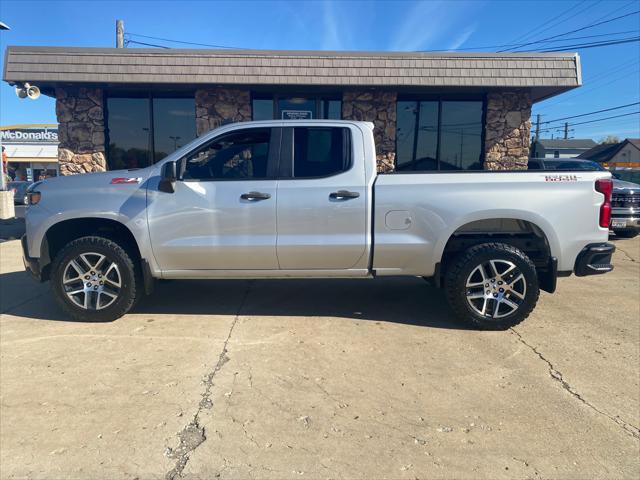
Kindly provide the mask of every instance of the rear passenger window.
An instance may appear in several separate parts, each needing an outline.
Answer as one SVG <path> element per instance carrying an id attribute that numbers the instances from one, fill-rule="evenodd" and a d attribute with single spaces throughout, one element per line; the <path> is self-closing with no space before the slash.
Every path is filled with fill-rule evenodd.
<path id="1" fill-rule="evenodd" d="M 330 176 L 348 170 L 351 165 L 351 159 L 350 132 L 348 128 L 336 127 L 296 127 L 294 131 L 293 178 L 309 178 Z"/>

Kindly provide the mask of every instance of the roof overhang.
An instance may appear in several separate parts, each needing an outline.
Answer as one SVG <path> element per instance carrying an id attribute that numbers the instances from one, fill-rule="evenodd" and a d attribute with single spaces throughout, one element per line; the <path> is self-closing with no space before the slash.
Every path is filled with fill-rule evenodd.
<path id="1" fill-rule="evenodd" d="M 494 53 L 372 52 L 157 49 L 138 49 L 10 46 L 6 49 L 3 79 L 10 84 L 27 82 L 37 85 L 46 93 L 51 93 L 55 87 L 67 85 L 101 85 L 120 86 L 153 85 L 193 86 L 211 85 L 298 86 L 327 88 L 381 88 L 402 91 L 435 91 L 443 89 L 461 91 L 529 90 L 535 102 L 581 86 L 580 58 L 576 53 Z"/>

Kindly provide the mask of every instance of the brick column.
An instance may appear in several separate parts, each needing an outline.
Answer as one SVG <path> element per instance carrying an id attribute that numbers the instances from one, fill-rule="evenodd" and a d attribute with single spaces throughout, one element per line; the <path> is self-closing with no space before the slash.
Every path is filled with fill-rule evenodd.
<path id="1" fill-rule="evenodd" d="M 374 136 L 377 154 L 377 168 L 380 173 L 393 171 L 395 169 L 396 113 L 397 93 L 381 91 L 364 92 L 358 91 L 354 92 L 350 91 L 343 93 L 342 108 L 342 118 L 348 120 L 369 121 L 374 123 Z"/>
<path id="2" fill-rule="evenodd" d="M 488 94 L 487 101 L 485 142 L 485 163 L 484 168 L 488 170 L 501 170 L 526 169 L 528 162 L 531 124 L 530 119 L 532 102 L 529 94 L 525 92 L 506 92 Z"/>
<path id="3" fill-rule="evenodd" d="M 103 96 L 102 90 L 97 88 L 56 88 L 56 113 L 59 126 L 58 136 L 59 140 L 58 155 L 60 175 L 66 175 L 80 173 L 106 171 L 105 146 L 105 134 Z"/>
<path id="4" fill-rule="evenodd" d="M 250 121 L 252 116 L 251 107 L 251 96 L 249 90 L 230 88 L 214 87 L 216 88 L 205 88 L 197 90 L 195 94 L 196 118 L 196 131 L 198 136 L 227 123 Z"/>

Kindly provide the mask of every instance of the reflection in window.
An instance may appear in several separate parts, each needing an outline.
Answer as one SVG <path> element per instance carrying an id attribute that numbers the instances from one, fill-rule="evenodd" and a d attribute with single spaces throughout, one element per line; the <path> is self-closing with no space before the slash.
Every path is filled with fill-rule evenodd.
<path id="1" fill-rule="evenodd" d="M 342 117 L 341 109 L 342 111 L 342 102 L 339 100 L 333 100 L 321 99 L 321 112 L 322 116 L 321 118 L 325 119 L 340 120 Z"/>
<path id="2" fill-rule="evenodd" d="M 195 108 L 194 99 L 190 98 L 153 98 L 153 131 L 154 161 L 156 162 L 160 160 L 187 143 L 196 137 L 195 118 Z"/>
<path id="3" fill-rule="evenodd" d="M 160 160 L 196 137 L 195 124 L 195 98 L 152 98 L 148 96 L 139 98 L 123 97 L 111 97 L 107 99 L 107 123 L 109 143 L 107 164 L 110 170 L 123 169 L 142 168 Z"/>
<path id="4" fill-rule="evenodd" d="M 267 168 L 271 128 L 253 128 L 233 132 L 215 139 L 194 153 L 189 154 L 186 160 L 185 171 L 183 176 L 184 180 L 219 180 L 242 179 L 258 179 L 267 177 Z"/>
<path id="5" fill-rule="evenodd" d="M 397 170 L 431 171 L 436 170 L 482 170 L 482 127 L 483 104 L 479 101 L 397 101 Z"/>
<path id="6" fill-rule="evenodd" d="M 321 177 L 335 174 L 348 169 L 350 165 L 350 154 L 349 129 L 345 128 L 325 127 L 300 127 L 294 129 L 294 157 L 293 176 L 298 178 Z"/>
<path id="7" fill-rule="evenodd" d="M 482 103 L 470 101 L 443 101 L 442 106 L 440 132 L 440 160 L 439 165 L 441 170 L 482 170 L 481 158 L 482 116 Z"/>
<path id="8" fill-rule="evenodd" d="M 254 98 L 252 102 L 252 119 L 256 121 L 261 120 L 271 120 L 275 117 L 273 115 L 274 103 L 272 99 L 256 99 Z"/>
<path id="9" fill-rule="evenodd" d="M 151 136 L 149 112 L 149 98 L 107 98 L 108 118 L 109 150 L 108 166 L 109 170 L 137 168 L 145 167 L 151 164 Z"/>

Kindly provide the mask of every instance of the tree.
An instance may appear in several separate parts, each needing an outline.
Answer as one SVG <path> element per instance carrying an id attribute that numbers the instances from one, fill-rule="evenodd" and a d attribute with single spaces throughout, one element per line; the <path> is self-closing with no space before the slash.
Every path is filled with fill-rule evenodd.
<path id="1" fill-rule="evenodd" d="M 618 143 L 620 142 L 619 137 L 618 137 L 614 135 L 608 135 L 604 137 L 598 142 L 601 144 L 611 144 Z"/>

